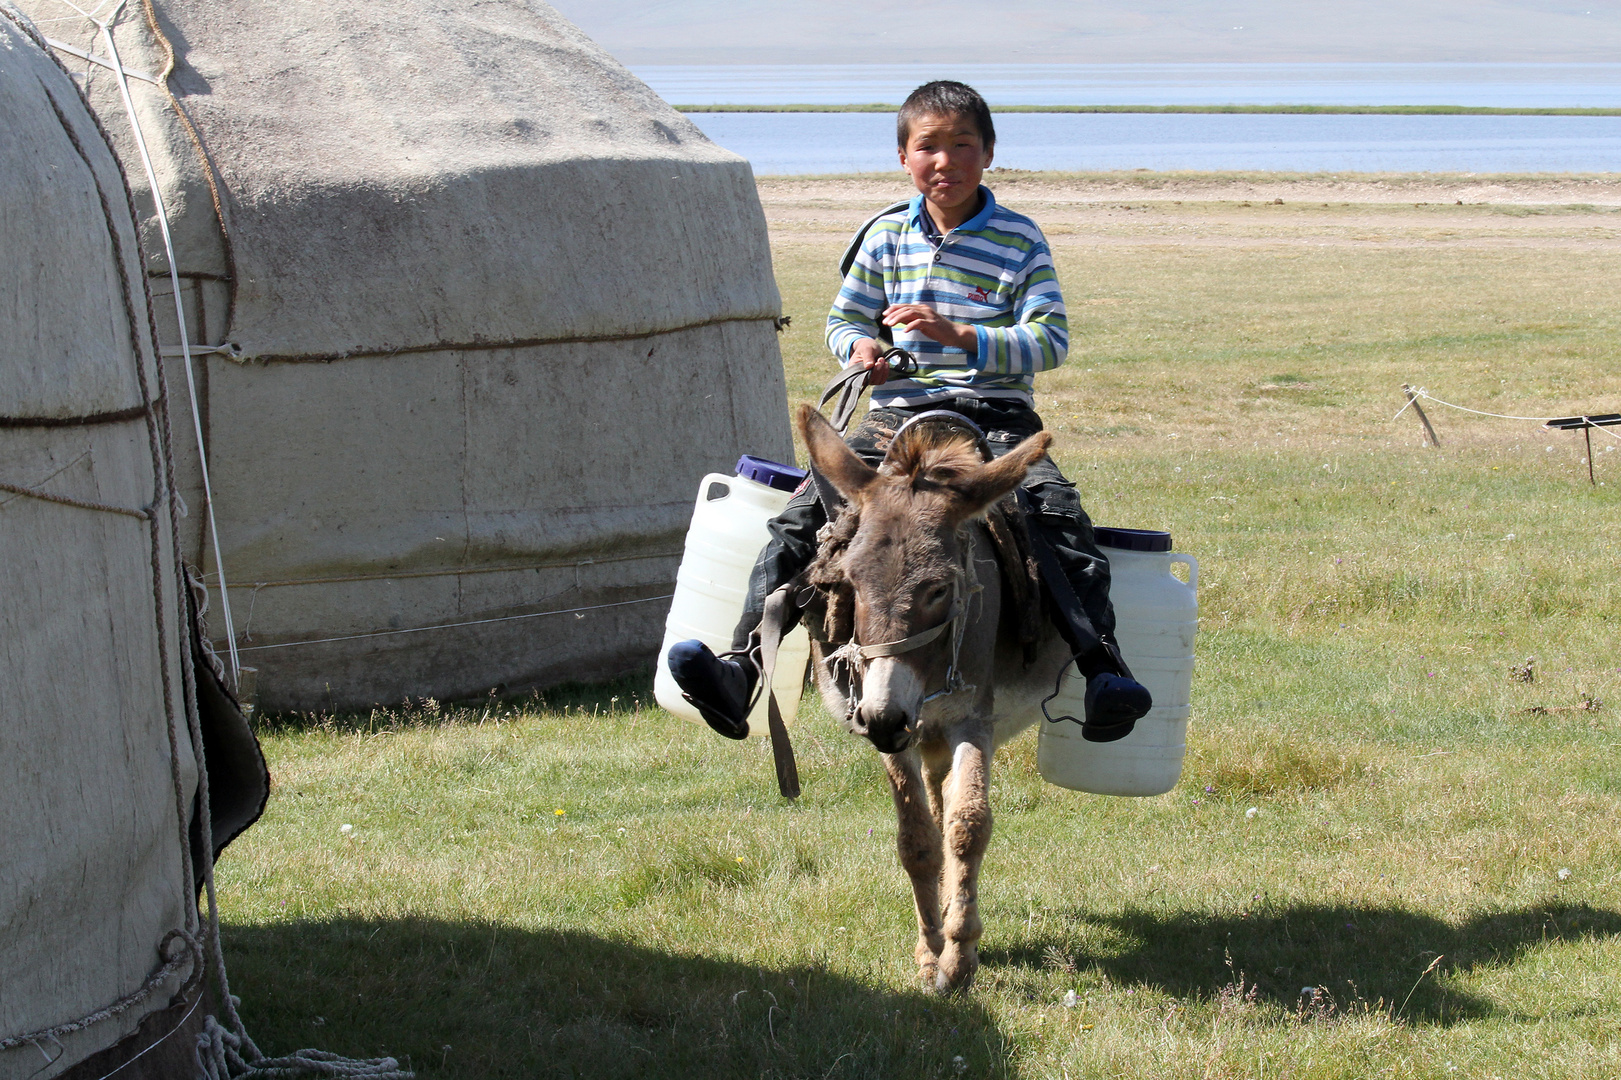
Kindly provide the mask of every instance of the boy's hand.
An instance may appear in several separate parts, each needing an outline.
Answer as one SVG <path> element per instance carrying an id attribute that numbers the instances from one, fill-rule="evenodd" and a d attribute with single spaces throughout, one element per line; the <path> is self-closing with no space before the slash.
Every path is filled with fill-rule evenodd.
<path id="1" fill-rule="evenodd" d="M 973 327 L 956 323 L 945 318 L 929 306 L 921 304 L 900 304 L 888 306 L 882 316 L 882 323 L 892 327 L 898 326 L 907 331 L 920 333 L 944 345 L 960 348 L 969 353 L 977 352 L 977 335 Z"/>
<path id="2" fill-rule="evenodd" d="M 852 365 L 865 368 L 869 373 L 868 379 L 869 385 L 878 386 L 888 381 L 891 371 L 888 361 L 881 359 L 884 348 L 873 338 L 863 338 L 855 343 L 852 349 L 851 360 Z"/>

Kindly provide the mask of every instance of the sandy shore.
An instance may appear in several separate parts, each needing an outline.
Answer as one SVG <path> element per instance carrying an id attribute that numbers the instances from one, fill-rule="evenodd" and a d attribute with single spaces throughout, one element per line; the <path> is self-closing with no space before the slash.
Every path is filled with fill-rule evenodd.
<path id="1" fill-rule="evenodd" d="M 1036 217 L 1054 244 L 1108 245 L 1455 245 L 1474 247 L 1612 248 L 1621 245 L 1621 175 L 1568 176 L 1484 176 L 1421 174 L 1214 174 L 1124 173 L 1069 174 L 992 171 L 986 180 L 1005 204 Z M 837 177 L 760 177 L 757 183 L 774 242 L 840 242 L 874 211 L 911 193 L 899 169 L 893 176 L 878 174 Z"/>

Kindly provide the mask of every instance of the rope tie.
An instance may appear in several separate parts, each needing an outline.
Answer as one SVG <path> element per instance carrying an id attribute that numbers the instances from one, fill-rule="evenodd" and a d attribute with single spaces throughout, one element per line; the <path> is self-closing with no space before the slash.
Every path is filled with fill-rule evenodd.
<path id="1" fill-rule="evenodd" d="M 233 685 L 239 680 L 240 666 L 211 488 L 206 445 L 203 432 L 182 290 L 162 187 L 158 181 L 129 88 L 129 79 L 122 64 L 111 26 L 128 1 L 118 0 L 103 19 L 90 17 L 104 38 L 111 67 L 115 74 L 135 144 L 153 196 L 154 214 L 166 255 L 190 403 L 209 530 L 220 585 L 222 617 L 225 625 Z M 162 74 L 165 85 L 173 64 L 173 50 Z"/>
<path id="2" fill-rule="evenodd" d="M 156 521 L 155 504 L 140 508 L 132 508 L 86 500 L 44 491 L 34 488 L 0 481 L 0 491 L 5 491 L 19 496 L 32 498 L 76 508 L 118 514 L 146 521 Z"/>
<path id="3" fill-rule="evenodd" d="M 380 637 L 491 624 L 567 614 L 581 615 L 596 611 L 672 599 L 673 593 L 632 600 L 574 608 L 408 628 L 370 631 L 363 633 L 248 647 L 238 650 L 243 653 Z"/>
<path id="4" fill-rule="evenodd" d="M 363 1077 L 375 1080 L 409 1080 L 415 1073 L 401 1068 L 397 1060 L 391 1057 L 359 1061 L 318 1049 L 302 1049 L 290 1055 L 274 1058 L 265 1057 L 245 1032 L 228 1030 L 210 1015 L 204 1022 L 204 1030 L 198 1037 L 198 1057 L 206 1080 L 298 1080 L 310 1077 Z M 241 999 L 231 997 L 232 1013 Z"/>
<path id="5" fill-rule="evenodd" d="M 25 1034 L 0 1039 L 0 1051 L 15 1049 L 27 1045 L 37 1046 L 42 1041 L 59 1042 L 60 1037 L 71 1034 L 120 1015 L 146 999 L 159 987 L 168 981 L 188 962 L 192 965 L 192 972 L 184 985 L 189 988 L 199 981 L 204 970 L 201 945 L 193 935 L 177 929 L 165 935 L 159 946 L 160 965 L 135 991 L 91 1013 L 72 1021 Z M 179 946 L 173 955 L 167 955 L 177 942 Z"/>
<path id="6" fill-rule="evenodd" d="M 1491 418 L 1507 419 L 1543 423 L 1567 419 L 1566 417 L 1536 417 L 1493 413 L 1459 405 L 1437 398 L 1427 392 L 1424 388 L 1415 387 L 1410 389 L 1413 395 L 1393 417 L 1393 421 L 1397 419 L 1411 407 L 1418 398 L 1459 411 Z M 1589 415 L 1583 415 L 1579 417 L 1590 429 L 1595 428 L 1621 441 L 1621 434 L 1611 431 L 1608 425 L 1593 424 Z"/>

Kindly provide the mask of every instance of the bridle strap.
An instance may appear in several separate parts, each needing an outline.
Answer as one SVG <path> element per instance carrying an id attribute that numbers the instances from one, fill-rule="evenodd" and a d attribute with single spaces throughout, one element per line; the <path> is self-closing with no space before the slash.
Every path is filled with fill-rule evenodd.
<path id="1" fill-rule="evenodd" d="M 775 668 L 785 626 L 798 617 L 798 609 L 793 599 L 800 583 L 796 580 L 781 587 L 767 597 L 760 627 L 760 684 L 767 697 L 767 718 L 780 794 L 787 799 L 796 799 L 801 791 L 794 754 L 773 686 Z"/>
<path id="2" fill-rule="evenodd" d="M 947 616 L 943 621 L 928 629 L 896 641 L 869 645 L 859 645 L 852 642 L 852 653 L 862 660 L 870 660 L 882 657 L 891 657 L 912 651 L 934 641 L 949 629 L 963 616 L 966 606 L 961 595 L 957 595 Z"/>

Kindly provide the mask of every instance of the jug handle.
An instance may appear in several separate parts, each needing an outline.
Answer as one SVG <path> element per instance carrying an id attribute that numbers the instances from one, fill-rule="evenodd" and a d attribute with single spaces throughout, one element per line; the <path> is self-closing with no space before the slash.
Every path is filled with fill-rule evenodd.
<path id="1" fill-rule="evenodd" d="M 1197 560 L 1191 555 L 1179 553 L 1172 553 L 1169 558 L 1169 564 L 1182 563 L 1188 567 L 1189 576 L 1188 583 L 1191 589 L 1197 590 L 1198 566 Z"/>

